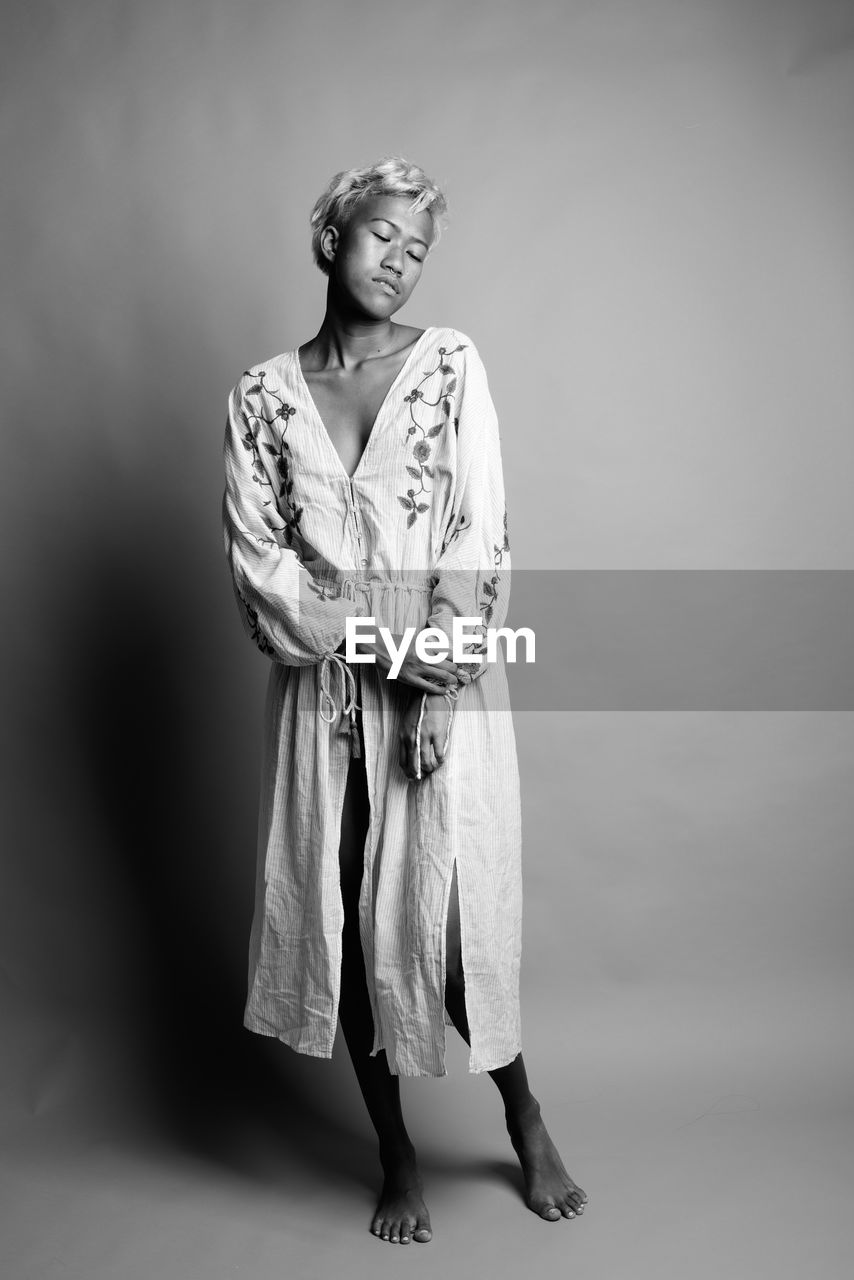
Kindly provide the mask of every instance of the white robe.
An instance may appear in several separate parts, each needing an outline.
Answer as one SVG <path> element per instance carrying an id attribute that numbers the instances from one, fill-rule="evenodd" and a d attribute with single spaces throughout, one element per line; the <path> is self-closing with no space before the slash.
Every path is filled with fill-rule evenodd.
<path id="1" fill-rule="evenodd" d="M 446 918 L 454 863 L 457 868 L 466 1005 L 471 1041 L 469 1071 L 480 1072 L 506 1065 L 520 1050 L 519 979 L 522 910 L 520 797 L 516 747 L 503 658 L 482 663 L 456 702 L 445 762 L 420 781 L 409 781 L 399 764 L 398 724 L 414 691 L 386 678 L 376 664 L 346 664 L 338 654 L 348 615 L 372 616 L 395 633 L 437 625 L 450 637 L 452 616 L 480 616 L 484 628 L 501 626 L 508 608 L 510 561 L 498 424 L 481 359 L 469 338 L 454 329 L 431 327 L 419 337 L 378 412 L 360 463 L 350 479 L 316 409 L 294 350 L 247 370 L 230 394 L 225 444 L 224 535 L 235 592 L 246 631 L 271 661 L 267 693 L 254 920 L 251 933 L 245 1026 L 310 1055 L 331 1057 L 339 1002 L 343 914 L 338 858 L 342 807 L 353 740 L 347 694 L 354 684 L 361 709 L 370 813 L 358 918 L 375 1029 L 373 1054 L 384 1048 L 392 1073 L 409 1076 L 444 1076 L 447 1017 L 444 1008 Z"/>

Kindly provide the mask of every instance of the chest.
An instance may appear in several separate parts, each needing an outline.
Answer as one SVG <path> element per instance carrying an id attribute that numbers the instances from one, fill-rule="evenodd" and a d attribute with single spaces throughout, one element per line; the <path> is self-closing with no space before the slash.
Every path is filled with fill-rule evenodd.
<path id="1" fill-rule="evenodd" d="M 307 373 L 305 377 L 318 415 L 347 473 L 352 475 L 360 461 L 375 425 L 403 363 L 403 358 L 389 361 L 369 361 L 358 370 L 348 371 L 337 370 Z"/>

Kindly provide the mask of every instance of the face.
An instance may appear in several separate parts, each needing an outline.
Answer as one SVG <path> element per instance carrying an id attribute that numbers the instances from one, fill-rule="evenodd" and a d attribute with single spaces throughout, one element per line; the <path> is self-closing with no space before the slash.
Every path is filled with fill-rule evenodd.
<path id="1" fill-rule="evenodd" d="M 362 201 L 355 207 L 347 224 L 340 233 L 330 227 L 325 229 L 320 244 L 330 263 L 330 278 L 334 288 L 346 296 L 348 302 L 373 318 L 389 318 L 405 304 L 418 281 L 433 235 L 432 219 L 427 210 L 412 214 L 408 209 L 409 200 L 405 197 L 377 196 Z"/>

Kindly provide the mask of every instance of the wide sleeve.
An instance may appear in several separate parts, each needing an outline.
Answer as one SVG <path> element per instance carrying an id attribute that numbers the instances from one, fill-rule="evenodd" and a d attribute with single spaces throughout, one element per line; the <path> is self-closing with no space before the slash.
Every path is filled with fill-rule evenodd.
<path id="1" fill-rule="evenodd" d="M 307 572 L 294 546 L 294 524 L 288 506 L 288 487 L 276 460 L 281 451 L 267 440 L 264 429 L 268 421 L 259 410 L 257 379 L 247 373 L 229 395 L 224 447 L 225 487 L 222 506 L 224 543 L 235 595 L 245 630 L 263 653 L 286 665 L 303 666 L 320 662 L 343 644 L 347 616 L 364 616 L 362 610 L 350 598 L 334 597 Z"/>
<path id="2" fill-rule="evenodd" d="M 481 640 L 464 646 L 470 653 L 486 652 L 486 629 L 503 625 L 508 611 L 510 588 L 510 561 L 505 494 L 498 422 L 483 363 L 473 344 L 466 338 L 463 345 L 464 361 L 457 382 L 453 422 L 456 435 L 456 469 L 452 509 L 445 528 L 439 557 L 434 567 L 434 582 L 428 626 L 438 628 L 451 640 L 452 617 L 480 617 L 481 625 L 470 629 L 480 633 Z M 474 679 L 483 674 L 488 665 L 484 658 L 479 666 L 466 664 Z"/>

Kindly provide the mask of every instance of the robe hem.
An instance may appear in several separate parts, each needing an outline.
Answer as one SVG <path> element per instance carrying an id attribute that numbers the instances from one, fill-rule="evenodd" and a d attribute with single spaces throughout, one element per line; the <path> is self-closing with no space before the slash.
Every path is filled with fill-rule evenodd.
<path id="1" fill-rule="evenodd" d="M 504 1055 L 499 1055 L 499 1059 L 493 1062 L 487 1061 L 486 1065 L 474 1065 L 473 1056 L 470 1054 L 468 1070 L 470 1074 L 479 1074 L 499 1069 L 512 1063 L 515 1059 L 522 1051 L 521 1044 L 518 1044 L 508 1058 Z"/>
<path id="2" fill-rule="evenodd" d="M 321 1047 L 310 1047 L 303 1043 L 298 1043 L 298 1036 L 287 1030 L 279 1030 L 266 1024 L 259 1023 L 246 1016 L 242 1024 L 250 1032 L 276 1039 L 294 1051 L 308 1056 L 325 1059 L 331 1059 L 333 1055 L 334 1040 L 328 1049 Z M 512 1063 L 522 1050 L 518 1042 L 516 1047 L 508 1054 L 499 1054 L 495 1061 L 486 1060 L 482 1066 L 470 1052 L 468 1068 L 468 1074 L 480 1074 L 499 1069 Z M 446 1078 L 448 1074 L 444 1052 L 443 1059 L 438 1070 L 423 1069 L 408 1070 L 394 1069 L 390 1062 L 389 1069 L 392 1075 L 408 1078 Z M 371 1052 L 372 1057 L 377 1055 Z"/>
<path id="3" fill-rule="evenodd" d="M 328 1048 L 307 1046 L 304 1042 L 300 1043 L 297 1034 L 286 1030 L 282 1031 L 268 1025 L 257 1022 L 246 1016 L 243 1021 L 243 1026 L 252 1033 L 277 1039 L 296 1052 L 319 1058 L 330 1059 L 333 1055 L 333 1045 L 329 1045 Z"/>

